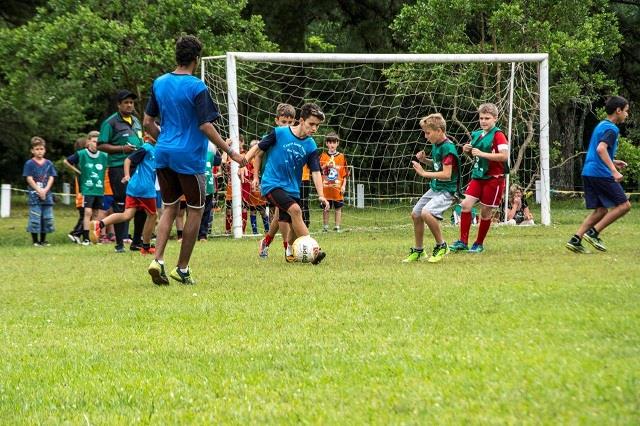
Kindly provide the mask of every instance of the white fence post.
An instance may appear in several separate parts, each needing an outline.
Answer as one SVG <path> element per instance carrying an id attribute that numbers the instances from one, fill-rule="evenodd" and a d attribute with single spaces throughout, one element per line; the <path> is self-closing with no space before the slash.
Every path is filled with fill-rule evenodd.
<path id="1" fill-rule="evenodd" d="M 63 204 L 68 205 L 70 204 L 70 184 L 65 182 L 65 183 L 62 184 L 63 191 L 62 202 Z"/>
<path id="2" fill-rule="evenodd" d="M 357 184 L 357 188 L 356 193 L 357 191 L 356 198 L 356 207 L 360 209 L 363 209 L 365 204 L 364 199 L 364 184 Z"/>
<path id="3" fill-rule="evenodd" d="M 0 217 L 3 218 L 10 217 L 11 197 L 11 184 L 1 184 L 0 211 Z"/>

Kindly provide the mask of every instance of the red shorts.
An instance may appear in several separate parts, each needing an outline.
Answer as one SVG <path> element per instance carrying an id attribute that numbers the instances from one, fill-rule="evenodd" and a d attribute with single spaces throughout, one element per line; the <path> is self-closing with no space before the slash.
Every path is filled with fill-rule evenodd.
<path id="1" fill-rule="evenodd" d="M 491 207 L 499 207 L 500 203 L 501 203 L 505 187 L 505 179 L 502 175 L 501 177 L 492 177 L 488 179 L 472 179 L 469 184 L 464 194 L 477 199 L 484 205 Z"/>
<path id="2" fill-rule="evenodd" d="M 125 209 L 134 208 L 138 210 L 143 209 L 147 214 L 151 215 L 156 214 L 156 198 L 146 198 L 132 197 L 127 195 L 125 201 Z"/>

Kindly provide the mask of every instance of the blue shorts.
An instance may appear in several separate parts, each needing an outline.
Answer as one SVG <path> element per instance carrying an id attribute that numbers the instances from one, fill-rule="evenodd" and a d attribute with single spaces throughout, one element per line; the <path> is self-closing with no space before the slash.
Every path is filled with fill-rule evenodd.
<path id="1" fill-rule="evenodd" d="M 339 201 L 335 200 L 328 200 L 329 206 L 329 208 L 338 209 L 342 208 L 344 206 L 344 202 L 343 200 Z"/>
<path id="2" fill-rule="evenodd" d="M 102 210 L 107 211 L 112 207 L 114 200 L 113 195 L 104 195 L 103 198 L 103 205 Z"/>
<path id="3" fill-rule="evenodd" d="M 613 177 L 598 177 L 582 176 L 584 186 L 585 200 L 587 209 L 595 209 L 600 207 L 611 208 L 626 203 L 628 199 L 620 183 L 616 182 Z"/>

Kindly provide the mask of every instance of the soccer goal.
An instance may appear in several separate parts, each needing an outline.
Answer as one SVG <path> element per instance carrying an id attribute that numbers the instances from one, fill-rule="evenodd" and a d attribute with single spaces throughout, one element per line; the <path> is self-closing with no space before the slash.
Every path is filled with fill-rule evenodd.
<path id="1" fill-rule="evenodd" d="M 501 112 L 498 124 L 510 141 L 509 184 L 517 184 L 524 188 L 530 205 L 540 204 L 540 217 L 536 220 L 545 225 L 550 224 L 549 142 L 548 121 L 548 54 L 319 54 L 230 52 L 223 56 L 209 57 L 202 60 L 202 77 L 222 112 L 222 129 L 237 148 L 240 135 L 247 143 L 266 134 L 274 124 L 277 103 L 286 102 L 298 108 L 305 102 L 314 102 L 321 106 L 327 117 L 315 138 L 319 148 L 325 149 L 324 134 L 334 130 L 340 137 L 339 151 L 346 154 L 350 172 L 343 211 L 343 228 L 356 230 L 410 225 L 407 216 L 413 203 L 426 191 L 428 183 L 414 172 L 410 164 L 416 152 L 424 149 L 429 155 L 430 147 L 420 131 L 419 118 L 439 111 L 447 121 L 447 133 L 459 148 L 470 140 L 470 133 L 478 127 L 477 105 L 487 102 L 495 103 Z M 234 203 L 234 235 L 240 236 L 240 187 L 236 175 L 232 172 Z M 473 160 L 461 155 L 462 191 L 469 180 Z M 312 231 L 321 224 L 321 212 L 312 193 Z"/>

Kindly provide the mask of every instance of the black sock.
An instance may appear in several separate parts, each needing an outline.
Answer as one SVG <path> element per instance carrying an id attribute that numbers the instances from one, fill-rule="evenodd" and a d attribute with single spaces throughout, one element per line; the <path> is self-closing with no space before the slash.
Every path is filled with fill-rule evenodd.
<path id="1" fill-rule="evenodd" d="M 88 239 L 89 241 L 89 230 L 83 230 L 82 234 L 83 236 L 83 240 L 87 241 Z"/>
<path id="2" fill-rule="evenodd" d="M 183 231 L 181 230 L 177 230 L 177 236 L 178 238 L 182 238 Z"/>
<path id="3" fill-rule="evenodd" d="M 424 250 L 424 248 L 418 249 L 414 248 L 414 251 L 420 253 L 422 253 Z"/>
<path id="4" fill-rule="evenodd" d="M 46 242 L 46 233 L 40 233 L 40 242 L 42 243 Z"/>
<path id="5" fill-rule="evenodd" d="M 97 223 L 99 224 L 99 228 L 101 229 L 105 228 L 105 225 L 103 221 L 101 220 Z"/>
<path id="6" fill-rule="evenodd" d="M 576 234 L 574 234 L 570 241 L 571 242 L 575 244 L 581 244 L 581 240 L 583 239 Z"/>
<path id="7" fill-rule="evenodd" d="M 37 244 L 39 242 L 38 239 L 38 234 L 36 233 L 31 233 L 32 238 L 33 242 L 33 244 Z"/>

